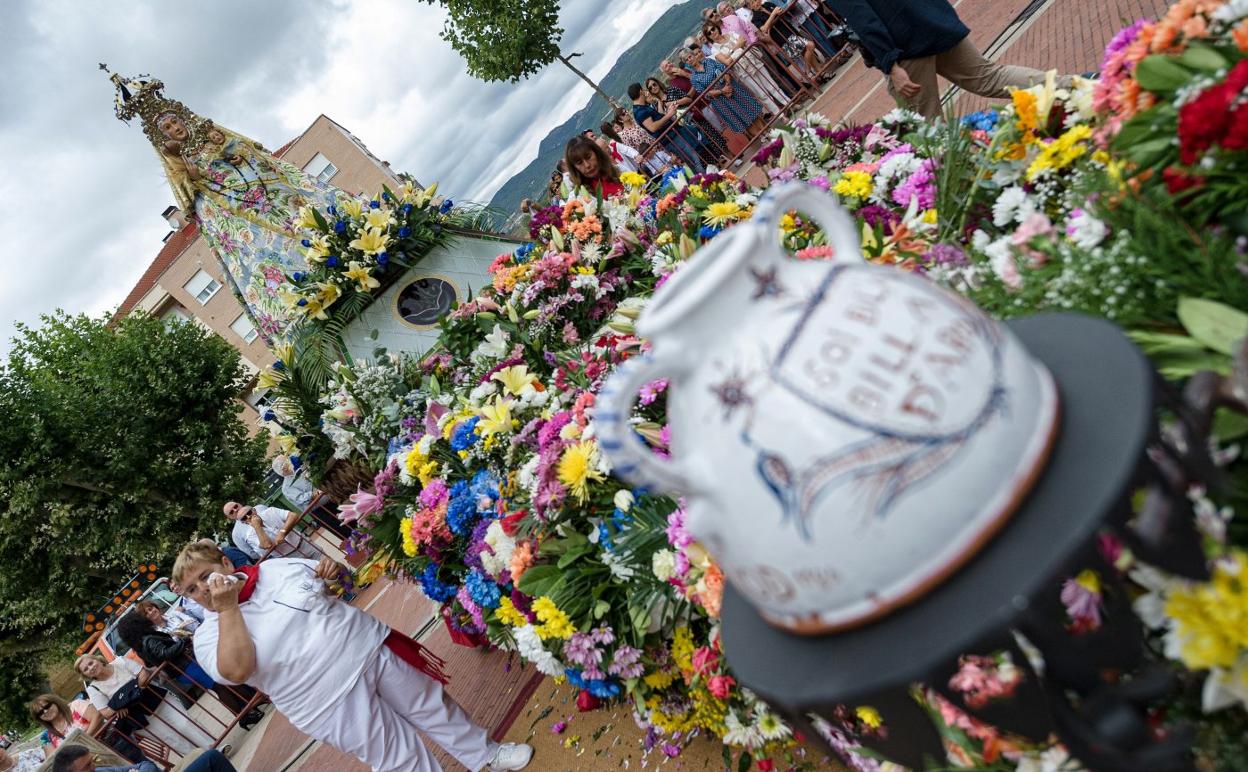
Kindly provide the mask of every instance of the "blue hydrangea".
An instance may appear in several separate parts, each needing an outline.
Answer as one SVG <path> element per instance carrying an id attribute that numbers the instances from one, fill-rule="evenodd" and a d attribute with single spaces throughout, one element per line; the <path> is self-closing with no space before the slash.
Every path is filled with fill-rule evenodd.
<path id="1" fill-rule="evenodd" d="M 479 440 L 479 436 L 475 433 L 475 429 L 480 419 L 479 416 L 475 416 L 458 425 L 453 431 L 450 442 L 452 450 L 458 452 L 469 448 L 476 444 Z"/>
<path id="2" fill-rule="evenodd" d="M 604 679 L 588 679 L 584 678 L 581 671 L 575 668 L 565 668 L 565 674 L 570 684 L 576 688 L 585 690 L 595 697 L 602 699 L 613 699 L 619 696 L 622 692 L 621 684 L 611 676 Z"/>
<path id="3" fill-rule="evenodd" d="M 973 130 L 981 130 L 989 132 L 993 131 L 996 127 L 999 120 L 999 113 L 995 110 L 984 110 L 967 115 L 962 118 L 962 125 Z"/>
<path id="4" fill-rule="evenodd" d="M 609 552 L 615 552 L 615 547 L 613 540 L 613 529 L 609 527 L 607 523 L 603 522 L 598 525 L 599 546 Z"/>
<path id="5" fill-rule="evenodd" d="M 474 603 L 485 609 L 493 609 L 499 606 L 501 594 L 501 589 L 497 584 L 475 569 L 468 574 L 465 580 L 465 586 Z"/>
<path id="6" fill-rule="evenodd" d="M 419 581 L 425 595 L 435 602 L 442 603 L 450 600 L 457 594 L 457 588 L 453 585 L 441 581 L 438 577 L 439 566 L 435 563 L 430 563 L 419 576 Z"/>
<path id="7" fill-rule="evenodd" d="M 661 190 L 666 189 L 672 181 L 678 179 L 684 175 L 684 168 L 676 168 L 668 171 L 662 179 L 659 186 Z"/>
<path id="8" fill-rule="evenodd" d="M 522 264 L 528 261 L 530 254 L 534 251 L 535 247 L 534 243 L 529 242 L 520 246 L 513 252 L 513 256 L 516 262 Z"/>
<path id="9" fill-rule="evenodd" d="M 722 229 L 718 227 L 709 225 L 703 225 L 699 232 L 699 238 L 706 239 L 714 238 Z"/>
<path id="10" fill-rule="evenodd" d="M 481 499 L 489 499 L 491 504 L 499 498 L 499 491 L 497 478 L 496 478 L 486 470 L 480 470 L 474 476 L 471 481 L 470 486 L 471 493 L 478 501 Z"/>
<path id="11" fill-rule="evenodd" d="M 454 534 L 462 536 L 470 533 L 478 520 L 477 500 L 471 491 L 467 481 L 461 480 L 453 485 L 450 491 L 446 517 L 448 526 Z"/>

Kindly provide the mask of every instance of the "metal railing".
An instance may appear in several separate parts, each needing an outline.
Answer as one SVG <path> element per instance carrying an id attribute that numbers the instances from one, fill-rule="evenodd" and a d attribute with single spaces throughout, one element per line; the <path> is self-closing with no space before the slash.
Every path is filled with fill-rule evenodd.
<path id="1" fill-rule="evenodd" d="M 748 125 L 738 151 L 721 160 L 721 168 L 730 168 L 745 157 L 776 124 L 794 114 L 799 107 L 815 96 L 820 82 L 848 60 L 853 47 L 838 32 L 835 17 L 825 18 L 823 3 L 818 3 L 820 10 L 811 12 L 803 24 L 788 18 L 796 14 L 796 4 L 789 6 L 772 24 L 772 29 L 779 29 L 785 36 L 811 42 L 818 51 L 815 57 L 818 67 L 814 72 L 803 58 L 792 56 L 767 34 L 760 31 L 757 40 L 740 51 L 722 73 L 692 99 L 683 113 L 677 116 L 644 148 L 640 148 L 640 159 L 653 162 L 661 150 L 673 155 L 695 171 L 705 167 L 705 143 L 690 142 L 690 133 L 702 130 L 696 123 L 696 114 L 715 113 L 714 101 L 707 93 L 721 87 L 728 78 L 733 79 L 733 88 L 748 91 L 759 104 L 764 115 L 771 113 L 760 130 L 750 133 Z"/>
<path id="2" fill-rule="evenodd" d="M 243 717 L 267 700 L 265 696 L 255 689 L 211 682 L 210 677 L 195 665 L 189 655 L 182 662 L 168 661 L 155 668 L 138 701 L 105 721 L 95 732 L 96 737 L 129 757 L 135 748 L 146 758 L 168 771 L 185 755 L 196 748 L 219 748 Z M 126 743 L 133 748 L 118 747 Z M 202 688 L 202 694 L 194 693 Z"/>

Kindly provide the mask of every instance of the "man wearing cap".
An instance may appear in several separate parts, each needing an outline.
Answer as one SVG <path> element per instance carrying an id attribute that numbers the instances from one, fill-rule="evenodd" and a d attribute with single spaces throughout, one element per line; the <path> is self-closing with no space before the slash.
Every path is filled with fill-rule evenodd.
<path id="1" fill-rule="evenodd" d="M 829 0 L 829 4 L 857 34 L 869 63 L 887 74 L 889 91 L 897 101 L 931 119 L 941 116 L 940 92 L 937 81 L 938 74 L 969 93 L 992 98 L 1007 97 L 1011 88 L 1026 88 L 1045 81 L 1046 72 L 1026 67 L 997 64 L 986 59 L 969 38 L 969 31 L 948 0 Z M 1061 79 L 1064 86 L 1069 85 L 1070 77 Z"/>

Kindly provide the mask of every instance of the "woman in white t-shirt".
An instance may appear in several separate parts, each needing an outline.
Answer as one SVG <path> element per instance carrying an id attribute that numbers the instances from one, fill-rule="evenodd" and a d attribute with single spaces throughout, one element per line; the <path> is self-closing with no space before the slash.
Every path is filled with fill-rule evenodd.
<path id="1" fill-rule="evenodd" d="M 328 557 L 318 562 L 295 558 L 278 558 L 238 569 L 214 546 L 196 542 L 182 549 L 171 572 L 174 583 L 205 608 L 205 619 L 194 635 L 195 659 L 217 681 L 236 684 L 245 682 L 266 693 L 288 720 L 301 731 L 363 760 L 380 772 L 437 772 L 441 767 L 419 738 L 422 731 L 470 770 L 520 770 L 529 763 L 533 749 L 527 745 L 495 744 L 442 689 L 441 661 L 408 637 L 389 629 L 383 622 L 325 593 L 325 580 L 336 575 L 341 567 Z"/>
<path id="2" fill-rule="evenodd" d="M 86 731 L 93 734 L 104 721 L 116 714 L 109 706 L 109 701 L 116 692 L 132 680 L 137 679 L 140 686 L 146 686 L 153 673 L 127 657 L 118 657 L 108 663 L 97 654 L 85 654 L 78 658 L 74 667 L 88 682 L 87 694 L 98 713 Z M 215 740 L 164 698 L 156 710 L 149 716 L 147 726 L 136 733 L 140 736 L 148 736 L 160 741 L 181 756 L 198 747 L 210 747 Z"/>

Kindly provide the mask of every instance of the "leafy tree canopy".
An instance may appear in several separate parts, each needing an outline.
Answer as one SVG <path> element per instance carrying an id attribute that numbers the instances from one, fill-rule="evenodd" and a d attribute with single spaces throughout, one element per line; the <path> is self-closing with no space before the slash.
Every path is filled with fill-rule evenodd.
<path id="1" fill-rule="evenodd" d="M 560 57 L 559 42 L 564 31 L 558 24 L 558 3 L 553 0 L 435 0 L 447 9 L 449 15 L 441 36 L 467 61 L 469 74 L 486 81 L 517 81 L 533 74 Z"/>
<path id="2" fill-rule="evenodd" d="M 0 434 L 0 684 L 0 720 L 12 717 L 43 679 L 31 662 L 80 642 L 83 614 L 99 607 L 143 563 L 153 561 L 167 568 L 178 548 L 195 532 L 221 526 L 221 501 L 255 494 L 263 474 L 265 439 L 249 436 L 239 417 L 238 396 L 250 378 L 234 348 L 194 323 L 167 323 L 143 314 L 110 321 L 61 313 L 44 317 L 40 328 L 21 326 L 7 361 L 0 368 L 0 411 L 6 426 Z"/>

